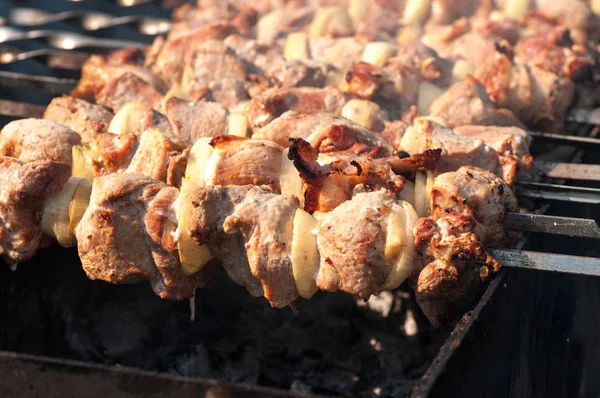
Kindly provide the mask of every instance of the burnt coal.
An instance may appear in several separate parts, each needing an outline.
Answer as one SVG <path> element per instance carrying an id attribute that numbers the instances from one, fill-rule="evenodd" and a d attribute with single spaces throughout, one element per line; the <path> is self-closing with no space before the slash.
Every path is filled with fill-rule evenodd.
<path id="1" fill-rule="evenodd" d="M 319 293 L 312 300 L 300 302 L 297 315 L 289 309 L 272 309 L 264 299 L 251 298 L 245 289 L 232 283 L 222 271 L 203 289 L 199 289 L 195 298 L 195 321 L 190 320 L 189 302 L 169 302 L 157 298 L 146 283 L 116 286 L 88 280 L 81 269 L 75 251 L 52 247 L 41 252 L 34 261 L 20 266 L 15 273 L 4 267 L 0 270 L 0 314 L 5 321 L 0 327 L 0 349 L 112 365 L 130 366 L 143 369 L 289 389 L 294 391 L 346 396 L 397 396 L 405 394 L 427 369 L 449 331 L 433 329 L 421 315 L 409 290 L 384 293 L 366 303 L 343 293 Z"/>

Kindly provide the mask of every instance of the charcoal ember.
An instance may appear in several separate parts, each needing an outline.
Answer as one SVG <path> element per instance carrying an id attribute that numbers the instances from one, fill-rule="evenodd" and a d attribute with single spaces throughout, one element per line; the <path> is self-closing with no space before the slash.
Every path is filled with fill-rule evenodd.
<path id="1" fill-rule="evenodd" d="M 244 287 L 235 285 L 221 269 L 205 288 L 196 290 L 196 318 L 191 322 L 189 302 L 166 302 L 154 295 L 148 283 L 116 286 L 86 279 L 75 251 L 52 248 L 43 251 L 31 262 L 12 272 L 0 266 L 0 316 L 13 322 L 0 328 L 0 349 L 82 360 L 111 365 L 129 366 L 148 370 L 234 382 L 241 382 L 304 392 L 354 397 L 403 396 L 427 369 L 450 330 L 434 330 L 419 311 L 408 289 L 382 295 L 370 303 L 357 302 L 355 297 L 342 293 L 318 293 L 312 300 L 299 302 L 297 315 L 290 309 L 272 309 L 265 299 L 251 298 Z M 406 333 L 407 320 L 414 322 L 417 333 Z"/>

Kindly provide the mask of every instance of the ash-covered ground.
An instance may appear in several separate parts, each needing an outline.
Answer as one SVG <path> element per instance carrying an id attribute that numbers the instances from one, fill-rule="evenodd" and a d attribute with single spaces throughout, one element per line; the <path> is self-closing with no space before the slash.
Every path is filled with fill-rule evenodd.
<path id="1" fill-rule="evenodd" d="M 81 269 L 75 251 L 53 248 L 41 252 L 35 260 L 12 273 L 5 265 L 0 272 L 0 310 L 3 321 L 0 327 L 0 349 L 114 365 L 118 364 L 146 369 L 289 389 L 296 391 L 355 397 L 402 396 L 425 371 L 450 331 L 433 329 L 419 312 L 409 290 L 381 294 L 366 303 L 346 294 L 319 293 L 311 301 L 301 301 L 297 315 L 290 309 L 272 309 L 264 298 L 251 298 L 246 290 L 230 281 L 224 272 L 219 272 L 206 288 L 197 290 L 195 321 L 190 320 L 189 302 L 176 303 L 160 300 L 146 283 L 118 286 L 88 280 Z"/>

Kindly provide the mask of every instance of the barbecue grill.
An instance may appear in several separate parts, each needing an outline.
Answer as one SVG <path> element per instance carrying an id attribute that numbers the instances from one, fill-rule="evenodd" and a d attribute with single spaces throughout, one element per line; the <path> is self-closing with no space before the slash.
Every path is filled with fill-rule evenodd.
<path id="1" fill-rule="evenodd" d="M 318 295 L 300 315 L 269 308 L 266 303 L 249 300 L 245 291 L 222 276 L 196 294 L 196 322 L 190 322 L 187 303 L 163 303 L 146 285 L 112 286 L 87 280 L 73 251 L 54 248 L 43 251 L 29 264 L 12 273 L 6 266 L 0 270 L 0 311 L 3 319 L 0 330 L 0 371 L 6 380 L 0 387 L 0 396 L 90 396 L 133 397 L 145 396 L 270 397 L 313 395 L 370 395 L 418 396 L 586 396 L 599 394 L 600 382 L 594 377 L 600 362 L 594 332 L 600 324 L 600 318 L 590 310 L 600 303 L 600 281 L 585 276 L 503 268 L 479 298 L 451 328 L 435 330 L 420 316 L 410 292 L 401 290 L 360 303 L 345 294 Z M 106 53 L 114 49 L 147 44 L 170 28 L 169 9 L 179 3 L 153 0 L 87 1 L 17 1 L 0 5 L 0 126 L 18 117 L 39 117 L 52 97 L 70 91 L 76 83 L 81 65 L 89 53 Z M 572 112 L 565 136 L 531 132 L 535 140 L 533 155 L 545 165 L 534 170 L 542 178 L 537 182 L 516 185 L 523 205 L 545 214 L 567 217 L 562 225 L 535 222 L 525 229 L 535 232 L 571 228 L 571 235 L 581 235 L 576 219 L 599 220 L 600 174 L 592 164 L 600 159 L 599 120 L 593 112 Z M 590 239 L 539 234 L 526 235 L 515 250 L 498 252 L 495 256 L 525 266 L 549 265 L 547 256 L 541 261 L 530 251 L 580 256 L 581 269 L 599 267 L 600 248 Z M 564 164 L 589 163 L 588 169 Z M 556 263 L 564 265 L 564 257 L 556 256 Z"/>

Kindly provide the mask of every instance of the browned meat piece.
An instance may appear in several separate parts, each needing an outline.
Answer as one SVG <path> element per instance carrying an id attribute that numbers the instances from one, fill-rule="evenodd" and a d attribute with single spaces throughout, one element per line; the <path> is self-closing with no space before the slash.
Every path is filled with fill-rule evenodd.
<path id="1" fill-rule="evenodd" d="M 448 127 L 452 128 L 457 126 L 470 125 L 481 125 L 510 126 L 525 127 L 512 111 L 503 108 L 498 109 L 496 105 L 489 99 L 484 87 L 473 77 L 469 76 L 464 82 L 457 83 L 452 86 L 430 105 L 430 115 L 444 119 Z"/>
<path id="2" fill-rule="evenodd" d="M 310 113 L 327 112 L 339 115 L 346 101 L 346 95 L 333 87 L 319 88 L 302 88 L 282 89 L 271 89 L 252 99 L 250 103 L 249 117 L 248 115 L 249 124 L 253 130 L 264 126 L 288 110 L 295 110 L 301 112 Z"/>
<path id="3" fill-rule="evenodd" d="M 304 209 L 310 212 L 328 212 L 352 197 L 355 187 L 362 184 L 373 189 L 380 188 L 385 188 L 393 192 L 400 192 L 404 187 L 405 178 L 401 175 L 410 175 L 417 171 L 430 170 L 434 169 L 439 159 L 441 151 L 433 150 L 402 159 L 395 157 L 373 159 L 367 156 L 358 156 L 337 153 L 332 156 L 319 159 L 319 152 L 307 142 L 301 139 L 294 139 L 289 151 L 289 159 L 293 161 L 295 166 L 305 183 L 304 192 Z"/>
<path id="4" fill-rule="evenodd" d="M 589 6 L 586 1 L 578 0 L 562 0 L 558 1 L 548 0 L 535 0 L 532 5 L 534 17 L 539 18 L 545 18 L 553 24 L 561 24 L 573 30 L 578 36 L 585 37 L 588 29 L 591 27 L 594 17 Z"/>
<path id="5" fill-rule="evenodd" d="M 195 100 L 203 97 L 209 89 L 210 83 L 218 81 L 227 78 L 242 80 L 246 80 L 246 68 L 233 49 L 226 46 L 223 41 L 215 40 L 211 40 L 203 43 L 196 48 L 190 50 L 185 60 L 185 65 L 182 80 L 182 86 Z"/>
<path id="6" fill-rule="evenodd" d="M 458 59 L 463 59 L 467 61 L 476 68 L 491 58 L 497 51 L 498 38 L 486 32 L 479 29 L 473 29 L 469 21 L 465 19 L 459 19 L 451 25 L 434 26 L 428 29 L 423 39 L 423 43 L 435 50 L 440 56 L 454 61 Z"/>
<path id="7" fill-rule="evenodd" d="M 307 114 L 295 111 L 287 111 L 267 125 L 256 131 L 252 138 L 272 140 L 285 148 L 289 146 L 291 138 L 302 138 L 306 140 L 321 152 L 334 152 L 345 151 L 357 154 L 368 153 L 375 150 L 383 156 L 391 154 L 394 150 L 379 135 L 345 118 L 326 113 Z"/>
<path id="8" fill-rule="evenodd" d="M 97 136 L 93 146 L 98 152 L 98 159 L 93 162 L 93 165 L 96 176 L 109 174 L 124 170 L 127 168 L 138 147 L 139 140 L 139 136 L 135 134 L 124 134 L 118 135 L 111 133 L 102 133 Z"/>
<path id="9" fill-rule="evenodd" d="M 228 135 L 214 137 L 210 144 L 215 149 L 206 167 L 205 176 L 206 185 L 268 185 L 279 191 L 279 179 L 281 168 L 281 159 L 283 148 L 276 143 L 266 140 L 251 139 Z"/>
<path id="10" fill-rule="evenodd" d="M 343 87 L 344 91 L 364 99 L 368 99 L 378 103 L 382 107 L 388 110 L 392 119 L 399 119 L 403 113 L 408 111 L 418 100 L 418 87 L 421 80 L 420 69 L 407 66 L 391 60 L 381 68 L 371 64 L 360 62 L 353 65 L 345 74 L 345 81 Z"/>
<path id="11" fill-rule="evenodd" d="M 32 258 L 40 247 L 42 240 L 42 233 L 40 225 L 43 206 L 44 202 L 53 194 L 59 191 L 72 174 L 69 165 L 48 160 L 41 160 L 25 163 L 13 158 L 1 156 L 0 161 L 0 206 L 0 256 L 8 263 L 12 265 L 24 262 Z"/>
<path id="12" fill-rule="evenodd" d="M 574 44 L 570 35 L 570 31 L 563 26 L 559 26 L 540 32 L 522 38 L 515 48 L 515 59 L 519 62 L 533 67 L 537 67 L 569 79 L 573 81 L 583 81 L 590 80 L 593 74 L 593 71 L 596 66 L 593 58 L 588 49 L 583 46 Z"/>
<path id="13" fill-rule="evenodd" d="M 527 168 L 531 166 L 532 162 L 532 158 L 529 153 L 529 149 L 532 140 L 525 130 L 515 127 L 483 126 L 462 126 L 454 129 L 454 132 L 460 136 L 480 139 L 499 153 L 505 155 L 514 155 L 518 160 L 520 168 Z"/>
<path id="14" fill-rule="evenodd" d="M 396 120 L 391 122 L 386 122 L 384 129 L 381 133 L 381 137 L 385 139 L 393 148 L 398 148 L 401 140 L 406 130 L 410 126 L 405 122 L 400 120 Z"/>
<path id="15" fill-rule="evenodd" d="M 437 164 L 436 171 L 441 173 L 456 170 L 463 166 L 470 165 L 494 172 L 501 176 L 506 181 L 512 185 L 517 167 L 517 161 L 515 157 L 498 153 L 495 149 L 485 144 L 483 140 L 477 138 L 458 135 L 451 130 L 431 121 L 419 119 L 405 134 L 401 142 L 401 149 L 413 154 L 423 153 L 426 149 L 435 149 L 440 148 L 442 152 L 441 159 Z"/>
<path id="16" fill-rule="evenodd" d="M 13 157 L 25 162 L 45 159 L 57 161 L 66 163 L 70 165 L 72 162 L 72 147 L 81 143 L 81 137 L 77 133 L 64 126 L 49 120 L 35 119 L 31 118 L 13 121 L 5 126 L 0 132 L 0 156 L 8 156 Z"/>
<path id="17" fill-rule="evenodd" d="M 171 123 L 167 117 L 161 113 L 153 109 L 148 109 L 145 113 L 141 120 L 141 131 L 149 129 L 154 128 L 167 133 L 173 133 L 173 127 Z"/>
<path id="18" fill-rule="evenodd" d="M 235 79 L 228 78 L 215 81 L 210 83 L 209 87 L 210 91 L 206 94 L 206 99 L 223 105 L 226 109 L 231 109 L 243 101 L 249 100 L 250 98 L 246 89 L 246 82 L 241 80 Z"/>
<path id="19" fill-rule="evenodd" d="M 395 56 L 389 60 L 387 68 L 401 69 L 403 66 L 419 70 L 423 80 L 431 82 L 441 87 L 446 87 L 450 86 L 452 75 L 452 62 L 444 58 L 439 57 L 436 51 L 419 42 L 417 43 L 400 46 Z"/>
<path id="20" fill-rule="evenodd" d="M 439 326 L 451 320 L 456 307 L 461 301 L 470 299 L 482 282 L 493 272 L 499 271 L 499 264 L 485 252 L 484 246 L 504 246 L 510 238 L 503 229 L 502 222 L 506 211 L 518 211 L 517 199 L 506 183 L 492 173 L 467 165 L 457 171 L 443 174 L 435 179 L 432 191 L 432 209 L 429 218 L 420 219 L 415 228 L 415 242 L 420 253 L 423 267 L 420 271 L 416 287 L 417 301 L 424 312 L 433 324 Z"/>
<path id="21" fill-rule="evenodd" d="M 194 210 L 189 229 L 190 234 L 198 244 L 207 244 L 215 257 L 221 260 L 230 277 L 236 282 L 246 287 L 253 296 L 264 295 L 273 307 L 284 307 L 296 300 L 298 296 L 292 270 L 291 257 L 292 228 L 295 213 L 299 206 L 297 198 L 287 195 L 280 195 L 265 187 L 251 186 L 211 186 L 197 190 L 193 200 Z"/>
<path id="22" fill-rule="evenodd" d="M 140 102 L 149 108 L 158 109 L 160 105 L 163 95 L 155 89 L 152 85 L 141 79 L 136 75 L 130 72 L 126 72 L 118 77 L 109 81 L 96 95 L 96 102 L 111 109 L 116 113 L 121 107 L 130 102 Z"/>
<path id="23" fill-rule="evenodd" d="M 383 2 L 377 1 L 371 3 L 364 18 L 357 24 L 356 36 L 365 42 L 374 41 L 386 41 L 391 42 L 396 39 L 399 27 L 398 22 L 400 18 L 399 10 L 404 5 L 397 2 L 391 7 Z"/>
<path id="24" fill-rule="evenodd" d="M 311 59 L 325 65 L 331 65 L 340 70 L 346 70 L 350 68 L 356 60 L 361 59 L 365 44 L 363 41 L 353 37 L 344 37 L 336 38 L 324 36 L 309 38 L 309 51 Z"/>
<path id="25" fill-rule="evenodd" d="M 358 295 L 365 300 L 378 291 L 388 275 L 389 269 L 386 265 L 385 247 L 386 243 L 388 217 L 396 198 L 392 192 L 385 190 L 358 193 L 350 200 L 344 202 L 331 211 L 322 215 L 319 219 L 316 231 L 320 256 L 320 265 L 316 280 L 318 288 L 325 291 L 342 291 Z"/>
<path id="26" fill-rule="evenodd" d="M 279 88 L 306 87 L 324 87 L 326 78 L 326 72 L 324 67 L 314 62 L 307 60 L 302 60 L 290 61 L 280 60 L 274 64 L 265 71 L 265 75 L 274 82 L 275 86 Z"/>
<path id="27" fill-rule="evenodd" d="M 136 151 L 127 168 L 126 172 L 144 175 L 158 181 L 165 182 L 169 185 L 179 187 L 182 179 L 185 173 L 189 151 L 191 145 L 188 141 L 156 129 L 150 129 L 142 132 L 139 138 L 139 143 Z"/>
<path id="28" fill-rule="evenodd" d="M 215 22 L 202 26 L 194 30 L 187 30 L 184 32 L 173 32 L 168 36 L 166 40 L 157 39 L 152 47 L 152 52 L 156 55 L 148 59 L 145 64 L 147 67 L 151 67 L 154 73 L 172 85 L 176 85 L 181 83 L 185 62 L 189 53 L 199 47 L 205 42 L 212 40 L 222 40 L 230 34 L 235 33 L 236 29 L 232 25 L 222 22 Z"/>
<path id="29" fill-rule="evenodd" d="M 274 64 L 283 60 L 283 47 L 281 42 L 277 41 L 273 43 L 265 44 L 238 34 L 233 34 L 224 39 L 224 44 L 235 50 L 238 57 L 245 62 L 248 73 L 260 75 Z"/>
<path id="30" fill-rule="evenodd" d="M 205 267 L 202 271 L 189 276 L 184 274 L 179 259 L 177 236 L 176 202 L 179 195 L 178 189 L 142 175 L 127 173 L 94 178 L 90 204 L 76 230 L 79 254 L 83 268 L 89 278 L 115 283 L 129 283 L 148 278 L 155 293 L 164 299 L 175 300 L 182 300 L 193 296 L 195 289 L 205 285 L 210 274 L 210 267 Z"/>
<path id="31" fill-rule="evenodd" d="M 497 106 L 509 109 L 527 126 L 538 129 L 556 131 L 562 126 L 566 112 L 574 100 L 574 91 L 575 87 L 572 81 L 536 67 L 530 67 L 515 63 L 505 54 L 497 53 L 495 57 L 477 69 L 475 76 L 484 86 L 489 97 Z"/>
<path id="32" fill-rule="evenodd" d="M 79 134 L 84 142 L 93 141 L 98 133 L 105 131 L 113 116 L 112 112 L 101 106 L 95 105 L 83 100 L 67 96 L 54 98 L 47 107 L 44 114 L 44 119 L 58 123 L 68 127 Z"/>
<path id="33" fill-rule="evenodd" d="M 172 96 L 166 103 L 166 114 L 173 127 L 175 134 L 194 143 L 199 137 L 212 137 L 226 133 L 228 112 L 223 106 L 217 103 L 200 101 L 194 102 L 189 102 Z"/>
<path id="34" fill-rule="evenodd" d="M 82 76 L 77 86 L 73 91 L 71 95 L 75 97 L 90 100 L 95 98 L 108 82 L 117 78 L 125 73 L 131 73 L 135 75 L 140 79 L 146 82 L 159 91 L 166 91 L 167 87 L 161 79 L 153 74 L 150 70 L 141 66 L 141 59 L 143 55 L 141 50 L 130 48 L 111 53 L 108 57 L 98 55 L 94 55 L 88 58 L 82 68 Z"/>

